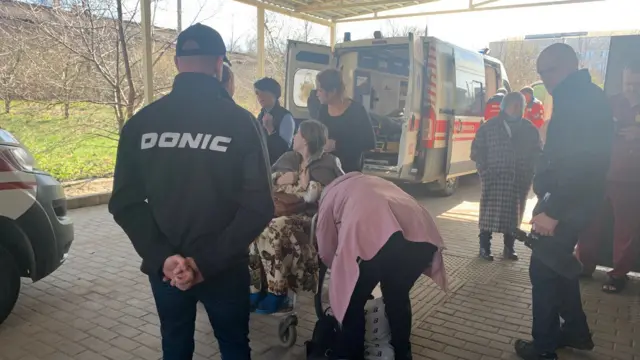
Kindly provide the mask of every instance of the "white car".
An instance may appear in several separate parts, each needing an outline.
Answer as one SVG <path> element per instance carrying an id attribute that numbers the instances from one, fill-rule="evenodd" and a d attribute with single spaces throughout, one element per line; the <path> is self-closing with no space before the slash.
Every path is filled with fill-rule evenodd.
<path id="1" fill-rule="evenodd" d="M 0 324 L 4 321 L 13 309 L 19 294 L 22 276 L 30 278 L 35 282 L 54 272 L 65 261 L 74 237 L 73 224 L 67 214 L 66 199 L 61 184 L 48 174 L 35 168 L 33 157 L 25 147 L 8 131 L 0 129 L 0 275 Z"/>

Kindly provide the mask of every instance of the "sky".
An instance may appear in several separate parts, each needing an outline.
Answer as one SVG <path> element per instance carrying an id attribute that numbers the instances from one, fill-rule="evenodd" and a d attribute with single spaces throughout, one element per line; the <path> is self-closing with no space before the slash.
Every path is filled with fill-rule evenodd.
<path id="1" fill-rule="evenodd" d="M 344 32 L 351 32 L 353 40 L 370 38 L 375 30 L 388 31 L 390 27 L 414 26 L 422 29 L 428 25 L 428 34 L 467 48 L 482 48 L 488 46 L 489 42 L 523 35 L 563 32 L 629 30 L 639 29 L 640 0 L 605 0 L 601 2 L 580 4 L 549 6 L 526 9 L 498 10 L 469 13 L 405 18 L 394 20 L 385 20 L 345 23 L 338 24 L 337 31 L 338 40 L 342 38 Z M 183 0 L 183 27 L 196 22 L 201 22 L 217 29 L 225 39 L 255 37 L 256 31 L 256 11 L 254 7 L 231 0 Z M 156 26 L 175 28 L 177 23 L 176 0 L 158 0 L 154 16 Z M 302 26 L 303 22 L 283 15 L 277 17 L 277 21 L 287 24 L 291 32 Z M 329 28 L 314 24 L 312 37 L 329 41 Z M 442 6 L 436 3 L 404 9 L 418 12 L 442 10 Z M 468 0 L 446 0 L 447 7 L 464 7 Z M 499 4 L 515 4 L 523 0 L 502 0 Z"/>

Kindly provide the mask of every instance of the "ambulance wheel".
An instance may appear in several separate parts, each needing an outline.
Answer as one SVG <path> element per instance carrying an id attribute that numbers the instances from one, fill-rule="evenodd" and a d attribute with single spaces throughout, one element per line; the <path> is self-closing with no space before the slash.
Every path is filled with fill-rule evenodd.
<path id="1" fill-rule="evenodd" d="M 434 192 L 439 196 L 444 197 L 448 197 L 453 195 L 457 189 L 458 187 L 459 182 L 459 178 L 458 177 L 455 177 L 447 179 L 443 185 L 439 185 L 436 191 Z"/>
<path id="2" fill-rule="evenodd" d="M 0 278 L 0 325 L 9 316 L 19 296 L 21 281 L 21 275 L 18 267 L 12 255 L 4 248 L 0 245 L 0 274 L 3 274 Z"/>
<path id="3" fill-rule="evenodd" d="M 294 346 L 297 340 L 297 329 L 298 319 L 296 315 L 290 315 L 280 321 L 278 332 L 280 341 L 285 348 L 290 348 Z"/>

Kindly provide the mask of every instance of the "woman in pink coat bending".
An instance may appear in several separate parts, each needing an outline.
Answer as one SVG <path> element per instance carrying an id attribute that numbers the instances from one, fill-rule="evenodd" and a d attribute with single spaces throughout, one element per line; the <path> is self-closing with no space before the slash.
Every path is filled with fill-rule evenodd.
<path id="1" fill-rule="evenodd" d="M 447 284 L 442 255 L 443 241 L 432 217 L 416 200 L 391 182 L 357 172 L 351 172 L 335 180 L 324 190 L 319 207 L 317 229 L 318 248 L 321 259 L 331 270 L 329 294 L 331 307 L 336 318 L 342 325 L 342 330 L 332 355 L 337 359 L 359 360 L 364 358 L 365 304 L 375 287 L 380 283 L 392 337 L 391 344 L 394 348 L 396 360 L 411 359 L 410 337 L 412 317 L 409 292 L 422 272 L 430 277 L 445 291 Z"/>

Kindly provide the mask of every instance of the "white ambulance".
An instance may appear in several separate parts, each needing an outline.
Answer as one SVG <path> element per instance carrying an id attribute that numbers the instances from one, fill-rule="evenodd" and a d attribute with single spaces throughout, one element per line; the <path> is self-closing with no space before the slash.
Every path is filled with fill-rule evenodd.
<path id="1" fill-rule="evenodd" d="M 410 36 L 398 38 L 382 38 L 377 31 L 373 39 L 347 41 L 349 36 L 345 33 L 345 42 L 336 45 L 333 52 L 326 46 L 289 40 L 287 59 L 285 87 L 285 105 L 297 120 L 308 119 L 307 97 L 315 85 L 315 77 L 318 72 L 331 66 L 342 70 L 348 96 L 364 105 L 371 112 L 378 142 L 376 150 L 365 155 L 364 172 L 400 182 L 425 183 L 442 195 L 451 195 L 456 189 L 459 177 L 476 172 L 475 165 L 470 159 L 471 144 L 479 127 L 483 121 L 485 102 L 501 87 L 510 88 L 506 72 L 501 62 L 478 51 L 464 49 L 434 37 Z"/>

